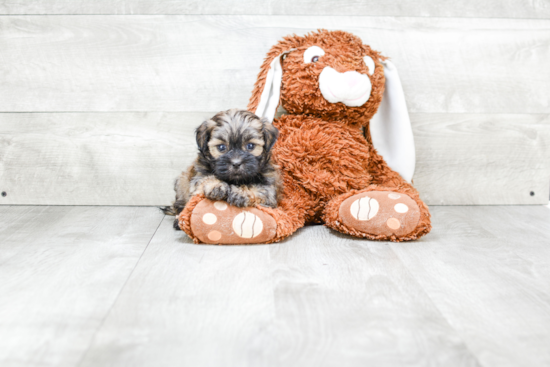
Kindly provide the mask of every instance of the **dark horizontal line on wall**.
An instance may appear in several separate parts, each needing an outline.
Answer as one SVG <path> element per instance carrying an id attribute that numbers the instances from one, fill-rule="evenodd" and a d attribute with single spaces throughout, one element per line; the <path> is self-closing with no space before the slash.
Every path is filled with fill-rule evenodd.
<path id="1" fill-rule="evenodd" d="M 358 18 L 362 17 L 371 18 L 405 18 L 412 19 L 416 18 L 429 19 L 478 19 L 513 20 L 526 20 L 543 21 L 550 20 L 550 17 L 538 18 L 510 17 L 479 17 L 457 16 L 423 16 L 419 15 L 415 16 L 391 15 L 370 15 L 366 14 L 362 15 L 352 14 L 272 14 L 259 13 L 255 14 L 217 14 L 185 13 L 171 13 L 167 14 L 151 13 L 127 14 L 97 13 L 90 14 L 86 13 L 80 14 L 27 14 L 0 14 L 0 17 L 31 16 L 41 17 L 50 16 L 111 16 L 116 17 L 149 16 L 158 16 L 162 17 L 173 16 L 253 16 L 284 17 L 326 17 L 328 18 L 337 16 L 340 17 L 353 17 Z"/>
<path id="2" fill-rule="evenodd" d="M 110 113 L 108 114 L 117 113 L 215 113 L 219 110 L 204 111 L 202 110 L 199 111 L 195 110 L 183 110 L 179 111 L 173 110 L 118 110 L 96 111 L 83 111 L 77 110 L 79 111 L 0 111 L 0 115 L 3 114 L 55 114 L 74 113 L 103 114 Z M 409 112 L 410 115 L 501 115 L 514 116 L 514 115 L 521 116 L 526 115 L 535 116 L 550 116 L 550 113 L 532 113 L 526 112 L 516 113 L 500 112 L 495 112 Z"/>

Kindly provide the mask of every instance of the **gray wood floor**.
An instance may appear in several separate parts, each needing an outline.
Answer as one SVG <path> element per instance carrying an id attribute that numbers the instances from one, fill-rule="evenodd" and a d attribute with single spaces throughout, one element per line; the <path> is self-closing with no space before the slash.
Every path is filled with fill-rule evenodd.
<path id="1" fill-rule="evenodd" d="M 320 226 L 306 227 L 284 242 L 272 245 L 242 246 L 193 245 L 185 235 L 172 229 L 171 220 L 152 207 L 48 207 L 0 206 L 0 366 L 24 366 L 476 366 L 550 366 L 550 208 L 542 206 L 452 207 L 432 207 L 434 231 L 420 241 L 402 244 L 372 242 L 350 238 Z"/>

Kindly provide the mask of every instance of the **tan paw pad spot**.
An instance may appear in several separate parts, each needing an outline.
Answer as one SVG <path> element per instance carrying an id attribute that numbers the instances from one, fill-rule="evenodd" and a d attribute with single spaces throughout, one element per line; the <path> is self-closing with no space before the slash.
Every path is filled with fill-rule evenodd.
<path id="1" fill-rule="evenodd" d="M 224 202 L 220 201 L 218 201 L 213 204 L 216 209 L 222 211 L 226 210 L 228 208 L 228 204 Z"/>
<path id="2" fill-rule="evenodd" d="M 406 213 L 409 209 L 407 205 L 402 203 L 399 203 L 394 206 L 394 210 L 399 213 Z"/>
<path id="3" fill-rule="evenodd" d="M 394 193 L 390 193 L 389 195 L 388 193 L 388 197 L 391 199 L 396 200 L 400 198 L 401 196 L 400 194 Z"/>
<path id="4" fill-rule="evenodd" d="M 350 211 L 353 217 L 357 220 L 363 221 L 373 219 L 371 218 L 375 217 L 379 210 L 379 204 L 376 199 L 365 196 L 353 202 L 350 208 Z"/>
<path id="5" fill-rule="evenodd" d="M 202 219 L 205 224 L 210 225 L 216 223 L 217 219 L 216 215 L 212 213 L 207 213 L 203 215 Z"/>
<path id="6" fill-rule="evenodd" d="M 391 218 L 389 219 L 388 219 L 387 223 L 386 223 L 389 228 L 396 230 L 396 229 L 400 228 L 401 224 L 399 220 L 395 218 Z"/>
<path id="7" fill-rule="evenodd" d="M 216 241 L 220 240 L 222 236 L 221 232 L 215 230 L 210 232 L 209 232 L 207 236 L 212 241 Z"/>
<path id="8" fill-rule="evenodd" d="M 246 238 L 253 238 L 259 236 L 263 229 L 263 224 L 260 218 L 253 213 L 244 211 L 237 215 L 234 219 L 232 225 L 234 231 L 239 237 Z"/>

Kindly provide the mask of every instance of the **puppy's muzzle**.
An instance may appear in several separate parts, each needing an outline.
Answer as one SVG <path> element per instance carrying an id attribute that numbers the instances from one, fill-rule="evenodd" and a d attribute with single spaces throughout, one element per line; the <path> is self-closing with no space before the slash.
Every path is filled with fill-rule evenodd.
<path id="1" fill-rule="evenodd" d="M 237 170 L 238 169 L 239 169 L 243 162 L 241 158 L 232 158 L 230 162 L 233 168 Z"/>

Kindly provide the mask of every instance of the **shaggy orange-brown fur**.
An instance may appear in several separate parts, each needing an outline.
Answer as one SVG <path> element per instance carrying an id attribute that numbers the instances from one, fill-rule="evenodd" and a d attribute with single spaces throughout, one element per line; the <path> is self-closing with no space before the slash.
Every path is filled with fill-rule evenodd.
<path id="1" fill-rule="evenodd" d="M 383 96 L 385 79 L 381 61 L 386 58 L 362 43 L 359 38 L 347 32 L 321 30 L 302 37 L 294 35 L 285 38 L 271 48 L 262 66 L 247 109 L 256 111 L 271 62 L 276 57 L 291 50 L 282 61 L 283 76 L 280 103 L 289 112 L 273 122 L 281 133 L 273 151 L 273 158 L 281 169 L 284 183 L 283 199 L 276 209 L 257 207 L 274 218 L 277 224 L 276 237 L 267 242 L 280 241 L 308 223 L 323 223 L 334 230 L 354 236 L 377 240 L 403 241 L 416 239 L 428 233 L 431 227 L 428 207 L 420 200 L 418 192 L 397 173 L 390 169 L 371 143 L 369 131 L 369 121 L 376 112 Z M 415 201 L 420 211 L 420 219 L 414 230 L 402 236 L 370 233 L 352 227 L 343 223 L 338 211 L 344 200 L 353 195 L 370 191 L 388 191 L 407 195 Z M 319 88 L 319 75 L 326 65 L 341 73 L 355 71 L 369 76 L 372 86 L 371 96 L 363 106 L 349 107 L 341 103 L 329 103 L 323 96 Z M 305 64 L 303 60 L 304 50 L 313 45 L 321 47 L 325 52 L 318 62 Z M 200 200 L 196 198 L 180 217 L 180 226 L 197 241 L 189 228 L 188 222 L 192 209 Z M 363 59 L 367 54 L 375 61 L 376 67 L 373 75 L 369 75 Z"/>

